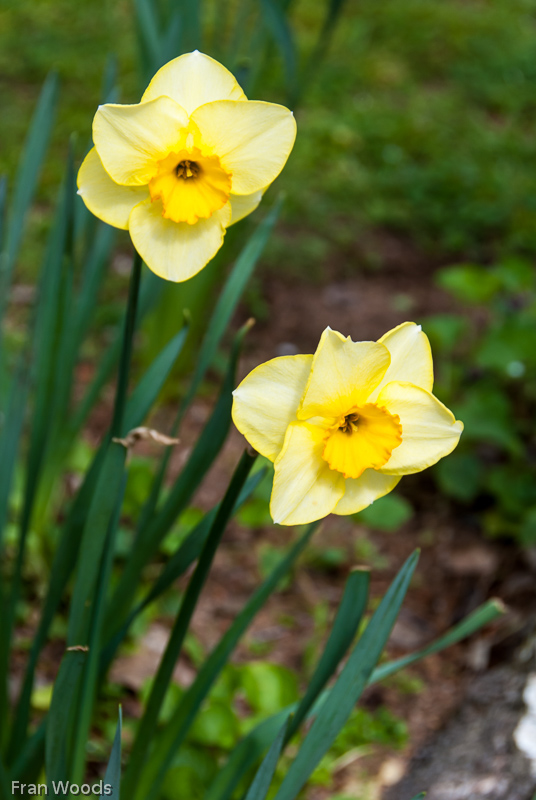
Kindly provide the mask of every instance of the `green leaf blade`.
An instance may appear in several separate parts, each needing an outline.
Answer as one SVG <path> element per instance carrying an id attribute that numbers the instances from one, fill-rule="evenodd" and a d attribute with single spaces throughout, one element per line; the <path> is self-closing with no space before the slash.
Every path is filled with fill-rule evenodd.
<path id="1" fill-rule="evenodd" d="M 320 693 L 336 669 L 351 643 L 359 627 L 367 606 L 370 578 L 369 572 L 361 569 L 356 569 L 350 575 L 347 581 L 344 592 L 332 629 L 321 658 L 299 706 L 289 726 L 289 738 L 297 731 L 301 723 L 306 717 Z"/>
<path id="2" fill-rule="evenodd" d="M 376 683 L 386 678 L 428 656 L 436 653 L 466 638 L 505 613 L 504 605 L 501 600 L 493 599 L 484 604 L 438 639 L 420 650 L 391 662 L 381 665 L 374 670 L 370 679 L 370 683 Z"/>
<path id="3" fill-rule="evenodd" d="M 195 681 L 183 697 L 172 719 L 162 734 L 143 772 L 138 789 L 138 797 L 144 800 L 153 800 L 158 794 L 159 788 L 173 757 L 184 738 L 198 710 L 246 629 L 303 550 L 317 527 L 317 522 L 307 526 L 301 537 L 250 599 L 201 668 Z M 278 722 L 274 737 L 284 721 L 284 717 Z"/>
<path id="4" fill-rule="evenodd" d="M 269 790 L 283 747 L 288 735 L 289 719 L 288 717 L 273 742 L 266 756 L 261 764 L 249 789 L 244 800 L 265 800 Z"/>
<path id="5" fill-rule="evenodd" d="M 26 216 L 32 201 L 46 153 L 55 117 L 58 95 L 58 76 L 52 72 L 46 79 L 40 94 L 32 119 L 24 146 L 16 177 L 12 201 L 8 221 L 6 248 L 6 255 L 0 280 L 0 323 L 2 318 L 5 305 L 5 298 L 10 286 L 12 272 L 22 239 Z"/>
<path id="6" fill-rule="evenodd" d="M 294 800 L 321 759 L 328 749 L 347 720 L 355 704 L 361 695 L 379 659 L 395 622 L 417 563 L 418 555 L 416 551 L 406 562 L 396 577 L 350 656 L 342 672 L 329 695 L 329 700 L 323 704 L 296 758 L 290 767 L 276 796 L 276 800 Z"/>
<path id="7" fill-rule="evenodd" d="M 189 325 L 185 324 L 181 329 L 162 350 L 149 367 L 128 400 L 123 425 L 124 436 L 132 429 L 139 426 L 153 406 L 163 386 L 175 364 L 182 350 L 188 334 Z"/>
<path id="8" fill-rule="evenodd" d="M 117 800 L 120 800 L 121 776 L 121 746 L 122 724 L 122 710 L 119 706 L 119 715 L 117 727 L 110 757 L 106 770 L 103 783 L 111 788 L 111 793 L 101 795 L 100 800 L 104 800 L 111 796 Z"/>

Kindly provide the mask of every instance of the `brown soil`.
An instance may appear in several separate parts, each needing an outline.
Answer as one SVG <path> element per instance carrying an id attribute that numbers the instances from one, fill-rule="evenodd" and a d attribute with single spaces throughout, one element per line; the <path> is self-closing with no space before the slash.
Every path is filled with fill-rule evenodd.
<path id="1" fill-rule="evenodd" d="M 304 672 L 304 652 L 313 638 L 321 648 L 322 638 L 315 629 L 313 610 L 320 602 L 329 605 L 331 620 L 338 605 L 348 570 L 360 561 L 355 551 L 363 541 L 371 542 L 371 597 L 380 598 L 403 562 L 416 547 L 422 547 L 420 562 L 403 610 L 389 643 L 388 655 L 393 658 L 423 646 L 464 617 L 490 596 L 502 596 L 511 608 L 505 617 L 475 637 L 413 667 L 409 673 L 423 681 L 418 693 L 404 693 L 395 680 L 368 689 L 362 702 L 371 709 L 384 705 L 408 723 L 410 744 L 400 753 L 381 748 L 340 768 L 332 790 L 311 789 L 310 796 L 321 800 L 336 791 L 358 797 L 367 783 L 370 798 L 379 796 L 380 787 L 397 781 L 412 754 L 443 724 L 461 702 L 468 677 L 509 656 L 535 594 L 532 567 L 513 545 L 482 540 L 474 520 L 439 497 L 426 474 L 405 478 L 399 489 L 415 505 L 415 517 L 394 535 L 369 530 L 349 518 L 331 517 L 325 520 L 313 541 L 312 548 L 338 546 L 349 554 L 345 565 L 330 571 L 319 568 L 305 555 L 296 570 L 290 587 L 273 595 L 256 619 L 235 658 L 240 661 L 253 659 L 251 645 L 266 644 L 269 652 L 262 657 Z M 429 264 L 405 244 L 386 236 L 382 241 L 384 270 L 339 277 L 315 285 L 293 278 L 265 276 L 261 284 L 269 314 L 250 331 L 239 371 L 239 379 L 261 362 L 278 355 L 314 352 L 321 332 L 328 325 L 357 340 L 376 339 L 391 328 L 410 318 L 418 322 L 432 313 L 452 310 L 452 302 L 433 282 Z M 213 647 L 259 583 L 259 549 L 265 542 L 284 548 L 294 537 L 294 530 L 277 526 L 253 531 L 234 522 L 227 531 L 193 621 L 193 631 L 206 649 Z M 166 639 L 166 622 L 154 626 L 139 655 L 119 661 L 112 678 L 135 691 L 156 667 Z M 245 443 L 234 429 L 193 503 L 207 509 L 220 499 Z M 181 442 L 173 452 L 170 477 L 179 473 L 211 409 L 211 401 L 200 398 L 190 410 L 181 430 Z M 89 436 L 96 440 L 106 426 L 110 407 L 107 397 L 93 418 Z M 178 665 L 175 678 L 185 685 L 194 677 L 194 668 L 186 656 Z M 245 306 L 236 314 L 235 327 L 251 316 Z M 165 413 L 152 422 L 165 432 L 169 417 Z M 140 452 L 157 453 L 154 444 L 139 444 Z M 135 700 L 125 706 L 126 713 L 138 713 Z M 50 661 L 58 657 L 50 650 Z"/>
<path id="2" fill-rule="evenodd" d="M 409 745 L 400 753 L 382 747 L 340 769 L 333 790 L 311 789 L 311 797 L 323 799 L 335 790 L 356 796 L 365 783 L 374 798 L 382 787 L 398 780 L 410 756 L 439 728 L 460 704 L 470 675 L 508 657 L 534 597 L 534 579 L 524 558 L 513 545 L 482 540 L 474 521 L 439 497 L 427 475 L 406 477 L 398 490 L 410 498 L 417 512 L 414 518 L 394 535 L 367 529 L 348 518 L 330 517 L 322 525 L 311 545 L 316 548 L 339 546 L 349 554 L 346 566 L 329 571 L 319 569 L 303 557 L 289 588 L 274 595 L 257 617 L 235 659 L 253 659 L 250 643 L 269 643 L 268 659 L 304 673 L 303 652 L 316 636 L 313 609 L 321 602 L 328 604 L 333 618 L 349 568 L 358 562 L 356 546 L 365 539 L 373 544 L 371 596 L 379 599 L 402 564 L 416 546 L 422 548 L 421 559 L 404 608 L 389 642 L 388 655 L 394 658 L 427 644 L 492 596 L 505 597 L 511 608 L 504 618 L 469 640 L 410 669 L 410 674 L 421 679 L 423 688 L 416 693 L 404 693 L 394 680 L 367 690 L 363 703 L 370 709 L 385 705 L 409 724 Z M 314 286 L 297 280 L 269 277 L 263 283 L 263 297 L 270 309 L 266 319 L 252 329 L 240 367 L 240 378 L 261 362 L 278 355 L 314 351 L 322 330 L 328 325 L 357 340 L 376 339 L 392 327 L 410 318 L 418 322 L 429 314 L 452 309 L 452 301 L 434 285 L 426 266 L 393 247 L 395 255 L 381 273 L 367 273 Z M 206 648 L 212 648 L 259 583 L 259 548 L 267 542 L 283 548 L 293 539 L 293 531 L 286 528 L 247 529 L 234 522 L 227 531 L 193 622 L 193 631 Z M 220 499 L 245 442 L 235 429 L 194 502 L 207 509 Z M 178 473 L 210 410 L 210 402 L 197 401 L 183 426 L 182 439 L 173 456 L 171 472 Z M 191 682 L 194 672 L 188 659 L 183 659 L 176 674 L 181 683 Z M 250 316 L 246 307 L 237 314 L 237 326 Z"/>

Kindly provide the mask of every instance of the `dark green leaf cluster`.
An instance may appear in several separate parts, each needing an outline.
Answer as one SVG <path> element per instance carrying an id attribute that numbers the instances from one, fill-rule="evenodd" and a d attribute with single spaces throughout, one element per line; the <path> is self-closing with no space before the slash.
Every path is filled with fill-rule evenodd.
<path id="1" fill-rule="evenodd" d="M 456 452 L 435 467 L 433 472 L 442 492 L 473 510 L 485 532 L 491 536 L 514 537 L 527 546 L 536 542 L 536 464 L 534 460 L 534 417 L 536 413 L 536 281 L 532 262 L 519 258 L 506 258 L 491 266 L 464 264 L 440 270 L 437 280 L 461 305 L 460 313 L 432 317 L 425 323 L 439 366 L 437 378 L 439 395 L 465 423 L 464 435 Z"/>

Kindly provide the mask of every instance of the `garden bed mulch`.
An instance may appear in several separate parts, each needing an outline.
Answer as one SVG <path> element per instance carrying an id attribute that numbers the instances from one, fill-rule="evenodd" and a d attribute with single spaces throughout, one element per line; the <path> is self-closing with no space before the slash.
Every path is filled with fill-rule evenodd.
<path id="1" fill-rule="evenodd" d="M 389 644 L 388 657 L 397 657 L 427 644 L 492 596 L 502 597 L 510 609 L 504 618 L 476 636 L 411 668 L 409 675 L 420 680 L 418 691 L 408 691 L 396 679 L 368 689 L 362 703 L 370 710 L 382 705 L 407 722 L 410 740 L 403 750 L 376 747 L 373 753 L 342 764 L 336 774 L 335 787 L 310 789 L 310 797 L 322 799 L 337 792 L 356 797 L 367 782 L 370 797 L 378 797 L 382 787 L 398 781 L 414 753 L 450 718 L 462 701 L 469 678 L 497 663 L 507 663 L 534 605 L 536 561 L 512 544 L 482 539 L 477 520 L 467 509 L 456 508 L 439 496 L 427 474 L 405 477 L 398 490 L 411 501 L 416 514 L 393 535 L 372 530 L 350 518 L 332 516 L 323 522 L 306 554 L 301 560 L 288 587 L 276 593 L 257 616 L 244 642 L 234 656 L 238 662 L 254 659 L 253 648 L 264 643 L 263 658 L 305 673 L 304 654 L 313 640 L 319 653 L 326 634 L 315 625 L 315 608 L 324 603 L 332 619 L 340 599 L 346 575 L 353 565 L 366 563 L 371 569 L 371 596 L 380 598 L 407 556 L 418 546 L 422 551 L 415 578 Z M 277 355 L 314 352 L 321 332 L 328 325 L 357 340 L 374 339 L 408 318 L 420 323 L 430 314 L 452 310 L 452 300 L 434 285 L 426 260 L 393 239 L 388 239 L 381 271 L 338 276 L 312 286 L 303 280 L 265 275 L 261 282 L 262 298 L 268 312 L 250 332 L 239 370 L 240 378 L 258 364 Z M 292 529 L 269 526 L 251 529 L 234 521 L 227 531 L 193 621 L 193 632 L 206 650 L 216 643 L 260 581 L 259 562 L 263 545 L 284 549 L 296 535 Z M 125 713 L 138 714 L 137 691 L 155 669 L 166 642 L 169 620 L 154 622 L 134 655 L 122 658 L 114 668 L 113 679 L 127 690 Z M 207 509 L 220 499 L 245 442 L 235 429 L 193 503 Z M 171 477 L 179 472 L 212 406 L 208 399 L 198 399 L 190 409 L 172 458 Z M 51 681 L 62 650 L 53 645 L 46 649 L 38 678 L 43 684 Z M 310 554 L 334 546 L 347 555 L 333 568 L 319 567 Z M 108 396 L 94 415 L 88 436 L 96 442 L 107 424 L 110 407 Z M 180 660 L 175 674 L 177 681 L 187 686 L 196 672 L 186 656 Z M 173 409 L 154 418 L 154 427 L 166 431 Z M 250 310 L 243 306 L 236 315 L 236 326 L 250 317 Z M 158 454 L 153 445 L 140 444 L 140 452 Z"/>

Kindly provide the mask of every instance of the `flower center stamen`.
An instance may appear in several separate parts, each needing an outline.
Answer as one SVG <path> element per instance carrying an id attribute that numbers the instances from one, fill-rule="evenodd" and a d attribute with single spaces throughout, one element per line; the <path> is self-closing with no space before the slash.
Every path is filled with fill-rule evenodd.
<path id="1" fill-rule="evenodd" d="M 175 169 L 176 174 L 178 178 L 188 179 L 191 178 L 197 178 L 200 172 L 200 168 L 196 161 L 184 160 L 178 163 Z"/>
<path id="2" fill-rule="evenodd" d="M 218 156 L 205 154 L 200 148 L 193 146 L 169 154 L 158 163 L 158 171 L 148 184 L 152 202 L 161 201 L 163 217 L 177 223 L 195 224 L 201 219 L 207 219 L 227 204 L 231 192 L 232 176 L 222 165 Z"/>
<path id="3" fill-rule="evenodd" d="M 357 430 L 359 422 L 359 415 L 355 413 L 351 413 L 345 417 L 340 429 L 344 433 L 350 434 Z"/>
<path id="4" fill-rule="evenodd" d="M 327 432 L 322 456 L 332 470 L 343 473 L 346 478 L 358 478 L 367 468 L 379 469 L 387 463 L 393 450 L 402 442 L 402 427 L 398 416 L 375 404 L 367 404 L 351 411 L 343 416 L 336 425 Z"/>

